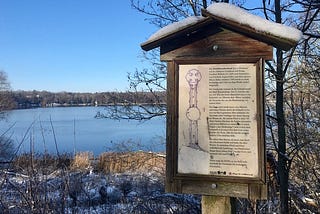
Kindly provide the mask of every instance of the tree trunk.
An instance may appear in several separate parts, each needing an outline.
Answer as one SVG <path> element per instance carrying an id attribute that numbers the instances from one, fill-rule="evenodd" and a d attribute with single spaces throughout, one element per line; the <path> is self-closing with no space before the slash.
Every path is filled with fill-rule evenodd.
<path id="1" fill-rule="evenodd" d="M 281 50 L 277 50 L 277 68 L 276 99 L 276 110 L 278 125 L 278 169 L 280 184 L 280 211 L 284 214 L 288 213 L 288 169 L 287 165 L 286 146 L 285 118 L 284 111 L 284 105 L 283 107 L 284 99 L 284 73 L 282 63 L 283 58 L 283 54 Z"/>
<path id="2" fill-rule="evenodd" d="M 280 213 L 286 214 L 289 212 L 288 205 L 288 182 L 289 176 L 287 164 L 286 145 L 285 117 L 284 110 L 284 85 L 285 73 L 283 65 L 283 51 L 277 48 L 276 55 L 277 59 L 276 86 L 276 112 L 278 123 L 278 169 L 280 184 Z M 281 0 L 275 0 L 275 18 L 277 23 L 282 23 Z"/>

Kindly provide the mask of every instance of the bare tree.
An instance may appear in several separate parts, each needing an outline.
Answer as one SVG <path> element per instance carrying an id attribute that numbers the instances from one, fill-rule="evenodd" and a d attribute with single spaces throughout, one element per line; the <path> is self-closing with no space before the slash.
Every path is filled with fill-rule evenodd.
<path id="1" fill-rule="evenodd" d="M 10 85 L 8 81 L 7 75 L 4 71 L 0 70 L 0 91 L 5 91 L 10 89 Z"/>
<path id="2" fill-rule="evenodd" d="M 121 105 L 116 105 L 112 107 L 108 107 L 103 113 L 99 112 L 99 117 L 104 117 L 116 119 L 126 119 L 143 120 L 150 119 L 154 117 L 166 115 L 166 100 L 160 99 L 159 92 L 163 94 L 166 90 L 166 64 L 159 61 L 159 49 L 148 52 L 144 52 L 142 57 L 147 64 L 147 68 L 140 70 L 137 69 L 135 72 L 128 74 L 128 78 L 130 85 L 130 89 L 129 91 L 134 98 L 141 92 L 150 92 L 153 96 L 153 102 L 147 106 L 136 102 L 128 102 L 127 100 L 123 100 Z M 200 15 L 202 6 L 208 4 L 205 0 L 200 3 L 200 1 L 168 0 L 169 1 L 160 0 L 153 0 L 149 1 L 131 0 L 132 8 L 147 15 L 146 19 L 150 24 L 155 25 L 160 28 L 184 18 L 188 17 L 190 15 Z"/>
<path id="3" fill-rule="evenodd" d="M 287 126 L 287 140 L 288 144 L 287 153 L 289 158 L 288 163 L 290 171 L 290 179 L 289 188 L 292 190 L 290 194 L 294 200 L 291 200 L 293 205 L 298 212 L 303 208 L 315 213 L 319 206 L 320 198 L 318 192 L 320 192 L 319 180 L 320 176 L 319 159 L 318 155 L 320 150 L 320 136 L 319 132 L 320 124 L 320 113 L 318 109 L 320 98 L 319 88 L 314 80 L 309 78 L 308 74 L 310 69 L 304 70 L 306 69 L 305 65 L 301 65 L 292 71 L 297 78 L 289 82 L 290 85 L 294 83 L 294 87 L 289 88 L 285 94 L 286 115 L 287 119 L 286 128 Z"/>
<path id="4" fill-rule="evenodd" d="M 159 94 L 166 92 L 166 64 L 159 61 L 159 49 L 155 49 L 148 52 L 143 52 L 142 58 L 147 64 L 146 68 L 129 73 L 128 78 L 130 85 L 129 91 L 134 98 L 141 92 L 150 92 L 153 96 L 153 102 L 148 106 L 140 104 L 136 102 L 127 102 L 127 99 L 120 102 L 124 105 L 115 105 L 113 108 L 109 107 L 103 112 L 99 112 L 99 117 L 104 117 L 116 119 L 126 119 L 143 120 L 150 119 L 154 117 L 166 115 L 166 100 L 163 100 Z M 206 7 L 213 1 L 201 0 L 153 0 L 147 1 L 131 0 L 131 4 L 132 8 L 142 13 L 146 14 L 147 18 L 146 19 L 149 23 L 160 28 L 189 16 L 201 16 L 201 9 Z M 217 0 L 214 2 L 230 2 L 227 0 Z"/>
<path id="5" fill-rule="evenodd" d="M 0 70 L 0 120 L 4 115 L 4 111 L 12 109 L 14 106 L 14 102 L 12 98 L 12 96 L 10 96 L 10 88 L 11 90 L 10 84 L 8 80 L 7 74 L 4 71 Z"/>
<path id="6" fill-rule="evenodd" d="M 283 2 L 279 0 L 274 0 L 272 5 L 270 1 L 263 0 L 263 9 L 266 19 L 272 20 L 278 23 L 292 25 L 300 29 L 304 33 L 304 38 L 299 45 L 288 52 L 285 52 L 280 49 L 276 49 L 275 62 L 267 62 L 267 71 L 273 81 L 271 82 L 273 91 L 269 91 L 270 95 L 275 95 L 275 114 L 273 118 L 276 123 L 276 135 L 273 135 L 273 144 L 278 156 L 278 170 L 280 186 L 280 199 L 281 203 L 280 208 L 281 213 L 289 213 L 289 208 L 288 204 L 289 198 L 289 193 L 288 195 L 290 169 L 291 163 L 294 157 L 293 153 L 289 152 L 292 148 L 288 146 L 292 143 L 288 136 L 291 130 L 287 130 L 289 120 L 285 118 L 288 113 L 286 109 L 291 106 L 286 106 L 286 102 L 288 95 L 287 88 L 294 88 L 297 81 L 297 74 L 291 71 L 296 64 L 297 66 L 298 58 L 304 62 L 316 60 L 315 55 L 310 52 L 312 48 L 317 46 L 319 37 L 316 26 L 319 26 L 319 3 L 311 0 L 305 1 L 294 0 Z M 301 148 L 301 144 L 295 144 L 295 150 L 299 150 Z M 295 115 L 302 113 L 300 112 L 294 112 Z M 302 72 L 311 72 L 309 70 Z"/>
<path id="7" fill-rule="evenodd" d="M 5 72 L 0 70 L 0 119 L 3 119 L 5 115 L 5 111 L 10 109 L 13 108 L 13 101 L 10 95 L 10 84 L 9 84 L 7 76 Z M 0 162 L 6 161 L 10 158 L 14 151 L 13 142 L 11 139 L 5 136 L 5 133 L 0 133 Z"/>

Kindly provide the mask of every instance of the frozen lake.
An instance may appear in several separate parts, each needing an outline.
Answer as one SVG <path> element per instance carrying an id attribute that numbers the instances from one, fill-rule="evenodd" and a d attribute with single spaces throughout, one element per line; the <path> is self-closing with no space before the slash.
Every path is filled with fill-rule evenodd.
<path id="1" fill-rule="evenodd" d="M 155 151 L 165 151 L 165 117 L 156 118 L 143 122 L 123 120 L 96 119 L 95 116 L 98 111 L 103 112 L 104 107 L 58 107 L 56 108 L 43 108 L 16 110 L 10 111 L 5 119 L 0 121 L 0 134 L 13 139 L 16 145 L 21 144 L 20 152 L 29 152 L 31 148 L 40 153 L 47 151 L 50 153 L 56 153 L 56 141 L 59 153 L 68 152 L 91 151 L 97 155 L 112 148 L 116 149 L 117 145 L 123 145 L 120 149 L 126 146 L 130 148 L 135 147 L 136 144 L 140 144 L 137 149 Z"/>

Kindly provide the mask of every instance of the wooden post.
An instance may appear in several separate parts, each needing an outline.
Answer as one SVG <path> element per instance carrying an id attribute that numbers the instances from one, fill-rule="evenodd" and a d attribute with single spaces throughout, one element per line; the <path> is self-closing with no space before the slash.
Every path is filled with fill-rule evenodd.
<path id="1" fill-rule="evenodd" d="M 231 208 L 230 197 L 214 196 L 208 196 L 204 195 L 203 194 L 201 203 L 202 207 L 202 214 L 231 214 Z"/>

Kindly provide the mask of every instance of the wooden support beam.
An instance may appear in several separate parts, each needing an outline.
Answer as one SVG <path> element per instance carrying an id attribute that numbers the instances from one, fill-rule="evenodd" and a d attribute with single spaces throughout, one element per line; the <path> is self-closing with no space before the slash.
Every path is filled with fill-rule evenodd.
<path id="1" fill-rule="evenodd" d="M 231 214 L 231 208 L 230 197 L 212 196 L 208 196 L 204 195 L 203 194 L 201 203 L 202 207 L 202 214 L 216 214 L 214 213 L 221 214 Z"/>

